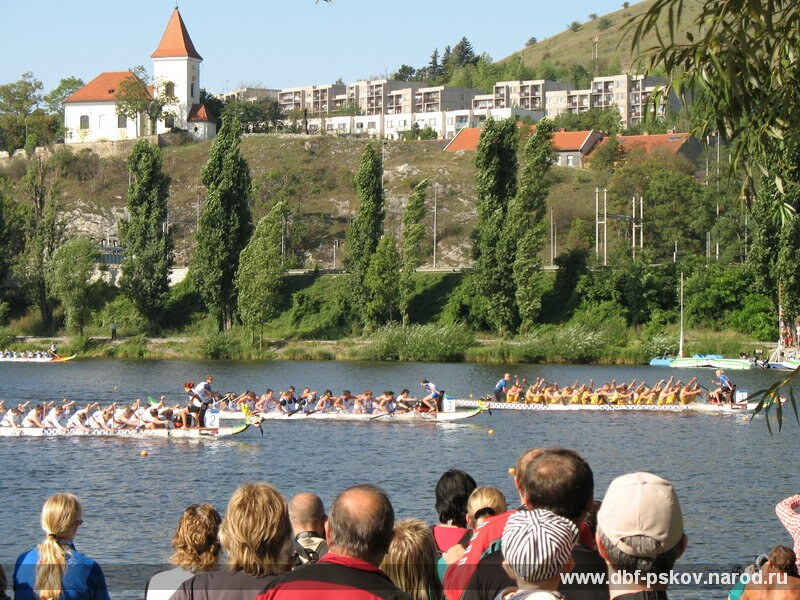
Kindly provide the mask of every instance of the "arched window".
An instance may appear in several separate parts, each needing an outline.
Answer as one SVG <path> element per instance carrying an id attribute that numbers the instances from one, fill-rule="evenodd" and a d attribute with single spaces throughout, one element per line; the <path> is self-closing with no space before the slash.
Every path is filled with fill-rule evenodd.
<path id="1" fill-rule="evenodd" d="M 87 115 L 81 115 L 80 118 L 80 129 L 89 129 L 89 116 Z"/>
<path id="2" fill-rule="evenodd" d="M 192 81 L 191 86 L 191 97 L 194 98 L 195 94 L 195 85 Z"/>
<path id="3" fill-rule="evenodd" d="M 174 83 L 170 82 L 167 82 L 165 86 L 165 95 L 168 96 L 174 96 L 175 94 L 175 88 Z"/>
<path id="4" fill-rule="evenodd" d="M 118 115 L 118 123 L 117 127 L 120 129 L 124 129 L 127 128 L 127 117 L 124 115 Z"/>
<path id="5" fill-rule="evenodd" d="M 173 116 L 166 116 L 164 120 L 165 127 L 168 129 L 172 129 L 175 125 L 175 120 Z"/>

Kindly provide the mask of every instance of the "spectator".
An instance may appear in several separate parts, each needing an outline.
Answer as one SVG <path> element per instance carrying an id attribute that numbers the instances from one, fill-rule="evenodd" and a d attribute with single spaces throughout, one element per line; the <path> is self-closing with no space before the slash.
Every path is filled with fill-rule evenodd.
<path id="1" fill-rule="evenodd" d="M 504 560 L 503 564 L 507 571 L 516 581 L 517 587 L 504 590 L 496 597 L 501 600 L 563 600 L 564 596 L 557 592 L 561 574 L 568 572 L 573 567 L 572 550 L 578 539 L 578 529 L 574 523 L 547 510 L 537 509 L 528 511 L 518 511 L 509 518 L 503 531 L 502 542 Z"/>
<path id="2" fill-rule="evenodd" d="M 507 511 L 507 505 L 505 497 L 502 490 L 494 486 L 479 486 L 473 491 L 468 500 L 467 507 L 467 523 L 470 530 L 474 530 L 489 518 Z"/>
<path id="3" fill-rule="evenodd" d="M 433 534 L 437 549 L 439 553 L 444 553 L 461 540 L 467 532 L 467 523 L 466 519 L 468 499 L 477 486 L 475 480 L 463 470 L 451 469 L 444 473 L 437 482 L 435 493 L 436 500 L 435 508 L 439 516 L 440 523 L 433 527 Z"/>
<path id="4" fill-rule="evenodd" d="M 315 494 L 303 492 L 294 496 L 289 503 L 289 515 L 294 536 L 294 550 L 296 554 L 295 566 L 316 562 L 328 552 L 328 546 L 325 536 L 325 524 L 328 518 L 322 500 Z"/>
<path id="5" fill-rule="evenodd" d="M 221 548 L 218 537 L 221 520 L 220 515 L 211 504 L 192 504 L 184 510 L 172 539 L 173 553 L 169 561 L 175 568 L 154 574 L 150 579 L 145 590 L 145 600 L 168 600 L 182 583 L 198 573 L 211 571 L 217 568 Z"/>
<path id="6" fill-rule="evenodd" d="M 796 557 L 794 551 L 784 546 L 776 546 L 769 554 L 768 560 L 761 569 L 761 579 L 758 583 L 751 581 L 745 586 L 743 594 L 740 596 L 741 600 L 795 600 L 800 599 L 800 578 L 796 564 Z"/>
<path id="7" fill-rule="evenodd" d="M 597 515 L 597 530 L 596 539 L 599 552 L 606 562 L 610 578 L 616 572 L 639 573 L 640 579 L 630 584 L 610 584 L 610 590 L 612 598 L 621 598 L 640 592 L 658 593 L 660 599 L 666 599 L 667 584 L 657 583 L 651 586 L 641 578 L 653 574 L 668 574 L 685 549 L 687 544 L 679 501 L 671 483 L 653 474 L 642 472 L 620 476 L 610 484 Z"/>
<path id="8" fill-rule="evenodd" d="M 796 558 L 800 555 L 800 515 L 795 511 L 800 505 L 800 495 L 794 495 L 779 502 L 775 509 L 777 517 L 792 538 L 794 551 Z M 800 564 L 796 565 L 800 568 Z"/>
<path id="9" fill-rule="evenodd" d="M 286 502 L 276 489 L 266 483 L 247 483 L 239 486 L 230 499 L 219 532 L 220 543 L 227 555 L 228 564 L 225 570 L 199 573 L 181 584 L 171 600 L 252 600 L 280 574 L 291 569 L 291 529 Z"/>
<path id="10" fill-rule="evenodd" d="M 592 503 L 594 483 L 592 470 L 583 458 L 570 449 L 555 448 L 546 450 L 536 449 L 527 451 L 520 457 L 515 475 L 515 481 L 524 509 L 546 509 L 573 522 L 578 527 Z M 447 600 L 493 600 L 502 590 L 514 585 L 514 581 L 504 570 L 502 549 L 502 531 L 513 510 L 488 519 L 485 524 L 473 533 L 468 550 L 458 562 L 449 566 L 445 575 L 444 587 Z M 605 565 L 598 554 L 579 544 L 572 550 L 576 573 L 605 573 Z M 578 598 L 582 600 L 604 600 L 608 598 L 607 585 L 560 586 L 559 590 L 567 599 Z"/>
<path id="11" fill-rule="evenodd" d="M 103 571 L 97 562 L 76 550 L 74 539 L 83 521 L 83 514 L 80 502 L 73 494 L 59 493 L 47 499 L 43 506 L 40 525 L 46 534 L 45 540 L 38 546 L 21 555 L 17 560 L 13 577 L 15 600 L 110 600 Z"/>
<path id="12" fill-rule="evenodd" d="M 440 600 L 443 596 L 442 585 L 436 570 L 437 551 L 430 527 L 420 519 L 406 519 L 397 522 L 389 549 L 381 564 L 381 568 L 393 582 L 397 586 L 411 596 L 415 600 Z"/>
<path id="13" fill-rule="evenodd" d="M 325 597 L 395 600 L 410 600 L 409 596 L 397 588 L 379 567 L 389 547 L 392 538 L 394 522 L 394 510 L 386 494 L 378 487 L 366 484 L 351 487 L 342 492 L 335 500 L 326 528 L 330 551 L 317 563 L 308 565 L 281 576 L 271 583 L 258 600 L 312 600 Z"/>

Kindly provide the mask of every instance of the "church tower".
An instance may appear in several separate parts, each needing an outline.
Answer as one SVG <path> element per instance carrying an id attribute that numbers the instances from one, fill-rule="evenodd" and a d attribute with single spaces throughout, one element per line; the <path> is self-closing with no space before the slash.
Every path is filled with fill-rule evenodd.
<path id="1" fill-rule="evenodd" d="M 174 113 L 174 118 L 168 117 L 158 123 L 157 133 L 163 133 L 175 127 L 191 131 L 190 121 L 200 107 L 200 82 L 199 77 L 202 58 L 195 48 L 176 5 L 159 44 L 151 56 L 153 63 L 154 95 L 166 94 L 177 98 L 177 104 L 165 107 L 165 111 Z"/>

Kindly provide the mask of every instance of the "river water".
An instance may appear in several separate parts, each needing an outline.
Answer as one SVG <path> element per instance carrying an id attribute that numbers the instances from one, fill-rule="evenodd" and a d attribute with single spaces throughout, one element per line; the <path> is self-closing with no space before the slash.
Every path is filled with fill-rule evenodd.
<path id="1" fill-rule="evenodd" d="M 369 423 L 323 423 L 300 419 L 291 422 L 265 423 L 263 439 L 256 429 L 222 440 L 38 439 L 0 438 L 0 528 L 0 558 L 10 577 L 16 555 L 42 540 L 39 515 L 43 501 L 54 492 L 71 491 L 81 497 L 86 515 L 75 545 L 105 566 L 113 598 L 140 598 L 147 578 L 170 554 L 170 540 L 178 517 L 187 504 L 208 501 L 223 511 L 231 492 L 243 481 L 267 481 L 288 497 L 300 491 L 316 491 L 329 507 L 337 492 L 354 483 L 373 482 L 387 489 L 399 517 L 417 516 L 434 523 L 434 488 L 440 473 L 453 466 L 466 470 L 481 484 L 499 485 L 512 505 L 516 502 L 513 483 L 507 471 L 526 447 L 559 445 L 574 448 L 587 458 L 595 473 L 597 499 L 601 498 L 610 480 L 626 472 L 646 469 L 673 481 L 682 504 L 690 546 L 678 565 L 682 571 L 722 569 L 751 562 L 755 555 L 791 541 L 774 515 L 775 503 L 800 491 L 800 480 L 792 463 L 800 450 L 800 429 L 792 418 L 781 433 L 770 437 L 762 418 L 752 421 L 733 415 L 618 413 L 518 413 L 495 411 L 458 424 L 414 425 L 377 420 Z M 410 389 L 417 395 L 421 378 L 427 378 L 457 397 L 487 395 L 506 369 L 531 381 L 540 376 L 567 386 L 576 381 L 647 380 L 698 375 L 701 385 L 710 386 L 713 372 L 636 367 L 559 366 L 520 365 L 511 367 L 456 364 L 317 362 L 210 362 L 81 360 L 59 365 L 16 365 L 0 362 L 0 397 L 8 404 L 26 400 L 69 399 L 125 402 L 162 394 L 182 402 L 182 383 L 214 374 L 216 391 L 312 386 L 316 390 Z M 780 374 L 767 371 L 731 373 L 739 389 L 760 390 L 775 381 Z M 722 588 L 676 587 L 670 593 L 673 598 L 726 597 Z"/>

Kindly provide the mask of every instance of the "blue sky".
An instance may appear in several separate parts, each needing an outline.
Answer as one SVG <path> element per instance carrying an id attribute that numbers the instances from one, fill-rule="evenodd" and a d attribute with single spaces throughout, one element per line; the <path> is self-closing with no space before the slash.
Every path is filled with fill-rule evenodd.
<path id="1" fill-rule="evenodd" d="M 340 77 L 346 82 L 390 74 L 404 62 L 418 68 L 428 62 L 432 49 L 454 44 L 465 35 L 478 53 L 487 52 L 495 61 L 521 49 L 530 37 L 542 39 L 565 30 L 570 21 L 586 22 L 589 13 L 603 14 L 622 8 L 621 0 L 564 0 L 553 2 L 541 0 L 335 0 L 330 4 L 305 0 L 180 0 L 179 8 L 197 50 L 204 57 L 200 85 L 214 93 L 236 88 L 242 83 L 275 88 L 331 83 Z M 175 0 L 0 0 L 2 31 L 0 38 L 0 84 L 15 81 L 27 70 L 44 83 L 45 92 L 56 86 L 62 77 L 77 76 L 87 82 L 102 71 L 126 70 L 142 63 L 151 72 L 150 55 L 157 46 L 175 4 Z"/>

